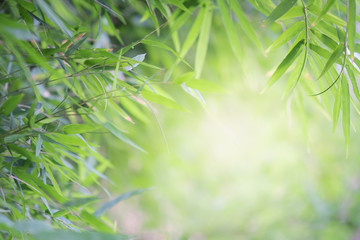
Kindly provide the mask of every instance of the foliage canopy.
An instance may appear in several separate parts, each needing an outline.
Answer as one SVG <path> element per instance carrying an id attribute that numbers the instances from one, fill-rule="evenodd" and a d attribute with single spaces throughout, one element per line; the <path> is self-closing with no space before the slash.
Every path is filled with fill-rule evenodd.
<path id="1" fill-rule="evenodd" d="M 108 194 L 103 181 L 111 181 L 105 174 L 106 170 L 113 165 L 100 150 L 102 134 L 110 133 L 131 147 L 133 151 L 147 151 L 134 140 L 128 131 L 129 125 L 137 121 L 146 122 L 154 113 L 154 104 L 182 111 L 188 111 L 167 89 L 183 89 L 205 106 L 202 92 L 225 92 L 221 85 L 204 79 L 203 70 L 207 54 L 211 46 L 213 24 L 221 20 L 230 46 L 244 73 L 243 63 L 248 57 L 246 47 L 257 48 L 257 54 L 265 58 L 281 48 L 288 48 L 287 52 L 273 72 L 265 87 L 264 91 L 283 78 L 288 82 L 283 95 L 301 106 L 303 96 L 312 95 L 315 103 L 333 120 L 334 130 L 341 118 L 345 142 L 348 147 L 350 137 L 351 113 L 359 113 L 360 94 L 358 84 L 360 69 L 358 35 L 356 28 L 359 18 L 356 11 L 357 1 L 285 0 L 281 1 L 191 0 L 142 1 L 78 0 L 67 1 L 53 0 L 9 0 L 1 2 L 0 17 L 0 77 L 1 81 L 0 90 L 0 175 L 1 205 L 0 224 L 2 238 L 59 239 L 65 237 L 69 239 L 124 239 L 132 237 L 119 234 L 114 224 L 103 214 L 120 201 L 149 190 L 140 189 L 125 193 L 99 207 L 100 195 Z M 165 59 L 157 59 L 157 51 L 165 51 L 169 53 Z M 264 35 L 272 37 L 272 42 L 262 41 Z"/>

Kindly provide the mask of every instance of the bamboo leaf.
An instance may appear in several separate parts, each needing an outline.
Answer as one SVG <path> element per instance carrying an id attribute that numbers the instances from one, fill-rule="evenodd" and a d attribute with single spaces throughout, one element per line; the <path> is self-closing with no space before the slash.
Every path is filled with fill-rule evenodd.
<path id="1" fill-rule="evenodd" d="M 272 23 L 276 20 L 282 16 L 287 12 L 296 4 L 297 0 L 283 0 L 270 14 L 265 20 L 263 25 L 267 25 Z"/>
<path id="2" fill-rule="evenodd" d="M 206 8 L 203 20 L 201 26 L 199 38 L 196 51 L 195 60 L 195 77 L 198 78 L 200 77 L 205 60 L 209 40 L 210 36 L 211 23 L 212 19 L 212 12 L 211 5 L 208 3 L 206 6 Z"/>
<path id="3" fill-rule="evenodd" d="M 94 215 L 90 213 L 85 210 L 83 210 L 80 214 L 81 219 L 97 230 L 106 233 L 112 233 L 113 231 L 110 227 L 105 224 L 100 220 L 94 216 Z"/>
<path id="4" fill-rule="evenodd" d="M 282 76 L 295 60 L 297 58 L 301 51 L 302 47 L 304 43 L 304 40 L 301 40 L 293 46 L 293 47 L 289 52 L 287 55 L 279 65 L 273 74 L 270 79 L 267 83 L 263 91 L 261 92 L 263 92 L 271 86 Z"/>
<path id="5" fill-rule="evenodd" d="M 219 0 L 217 1 L 221 12 L 221 14 L 229 41 L 232 49 L 239 62 L 243 60 L 242 54 L 243 56 L 243 51 L 241 47 L 240 42 L 237 36 L 236 31 L 233 20 L 231 18 L 231 12 L 228 7 L 225 0 Z"/>
<path id="6" fill-rule="evenodd" d="M 143 152 L 147 152 L 145 150 L 136 144 L 119 130 L 118 128 L 111 123 L 109 122 L 106 123 L 102 126 L 109 130 L 112 134 L 125 143 Z"/>
<path id="7" fill-rule="evenodd" d="M 312 26 L 314 26 L 324 17 L 331 7 L 335 2 L 335 0 L 328 0 L 326 3 L 325 7 L 322 10 L 316 19 L 313 23 Z"/>
<path id="8" fill-rule="evenodd" d="M 35 0 L 35 1 L 40 7 L 44 12 L 49 19 L 56 25 L 70 38 L 72 37 L 72 33 L 63 22 L 57 15 L 44 0 Z"/>
<path id="9" fill-rule="evenodd" d="M 121 201 L 125 200 L 133 196 L 139 195 L 150 190 L 151 189 L 145 188 L 147 189 L 140 189 L 128 192 L 127 192 L 104 204 L 94 213 L 94 216 L 98 218 L 105 212 L 114 206 Z"/>
<path id="10" fill-rule="evenodd" d="M 200 91 L 207 92 L 220 93 L 224 93 L 228 91 L 220 85 L 214 82 L 212 82 L 202 79 L 196 79 L 194 80 L 185 82 L 188 87 L 196 89 Z"/>
<path id="11" fill-rule="evenodd" d="M 239 1 L 229 1 L 230 3 L 230 9 L 232 9 L 237 17 L 240 23 L 241 28 L 242 28 L 249 38 L 258 48 L 258 49 L 262 50 L 262 46 L 260 42 L 258 37 L 257 37 L 253 28 L 246 16 L 244 12 L 238 2 Z"/>
<path id="12" fill-rule="evenodd" d="M 351 70 L 349 65 L 346 65 L 347 72 L 350 80 L 351 82 L 352 87 L 354 94 L 360 103 L 360 94 L 356 78 L 355 77 L 354 73 L 352 69 Z"/>
<path id="13" fill-rule="evenodd" d="M 338 46 L 331 55 L 329 59 L 327 61 L 322 71 L 317 79 L 320 79 L 330 68 L 338 59 L 341 55 L 343 53 L 344 47 L 344 46 L 340 44 Z"/>
<path id="14" fill-rule="evenodd" d="M 266 51 L 266 52 L 270 52 L 270 51 L 280 47 L 288 42 L 292 39 L 298 34 L 305 28 L 305 25 L 303 21 L 299 21 L 301 22 L 297 22 L 283 32 L 269 47 Z"/>
<path id="15" fill-rule="evenodd" d="M 196 19 L 189 32 L 183 44 L 183 46 L 180 52 L 180 56 L 183 57 L 186 55 L 189 50 L 193 45 L 197 38 L 200 32 L 201 27 L 204 17 L 206 10 L 206 8 L 201 8 Z"/>
<path id="16" fill-rule="evenodd" d="M 68 57 L 82 45 L 87 38 L 87 36 L 85 36 L 85 37 L 81 39 L 74 44 L 65 52 L 65 56 Z"/>
<path id="17" fill-rule="evenodd" d="M 173 100 L 159 94 L 157 94 L 153 92 L 145 90 L 141 91 L 141 96 L 147 100 L 148 100 L 151 102 L 159 104 L 169 108 L 185 111 L 186 111 L 186 109 Z"/>
<path id="18" fill-rule="evenodd" d="M 346 77 L 345 79 L 345 75 L 344 74 L 341 80 L 341 86 L 342 92 L 341 96 L 342 102 L 342 122 L 346 148 L 348 149 L 349 145 L 350 133 L 350 102 L 349 87 Z"/>
<path id="19" fill-rule="evenodd" d="M 354 56 L 355 47 L 356 29 L 356 4 L 355 0 L 348 0 L 348 5 L 349 3 L 348 9 L 349 13 L 348 14 L 348 37 L 349 45 L 350 55 L 353 60 Z"/>
<path id="20" fill-rule="evenodd" d="M 4 116 L 6 116 L 10 114 L 16 107 L 21 101 L 24 96 L 25 95 L 21 93 L 21 94 L 14 95 L 9 97 L 8 100 L 5 101 L 0 108 L 0 114 Z"/>
<path id="21" fill-rule="evenodd" d="M 182 75 L 174 80 L 174 84 L 179 84 L 187 82 L 191 80 L 195 79 L 195 72 L 190 72 L 186 73 Z"/>
<path id="22" fill-rule="evenodd" d="M 335 97 L 334 105 L 333 110 L 333 131 L 335 131 L 338 121 L 339 116 L 342 103 L 341 100 L 341 85 L 339 85 Z"/>
<path id="23" fill-rule="evenodd" d="M 135 239 L 131 236 L 127 236 L 125 235 L 115 234 L 105 233 L 89 231 L 83 232 L 65 231 L 61 231 L 57 230 L 59 231 L 47 231 L 37 233 L 33 235 L 34 239 L 41 240 L 50 240 L 48 239 L 57 240 L 93 240 L 120 240 Z"/>
<path id="24" fill-rule="evenodd" d="M 101 127 L 93 124 L 69 124 L 64 127 L 64 133 L 67 134 L 77 134 L 86 133 L 92 131 L 93 131 Z"/>

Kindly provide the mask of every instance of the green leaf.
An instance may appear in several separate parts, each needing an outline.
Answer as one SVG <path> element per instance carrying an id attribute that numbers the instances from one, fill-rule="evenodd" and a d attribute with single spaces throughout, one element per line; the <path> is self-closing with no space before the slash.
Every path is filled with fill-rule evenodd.
<path id="1" fill-rule="evenodd" d="M 73 199 L 71 201 L 65 202 L 63 206 L 66 207 L 81 207 L 90 203 L 92 203 L 96 201 L 98 201 L 101 199 L 98 197 L 87 197 L 83 198 L 79 198 Z"/>
<path id="2" fill-rule="evenodd" d="M 195 79 L 195 72 L 190 72 L 186 73 L 182 75 L 174 80 L 174 84 L 181 84 Z"/>
<path id="3" fill-rule="evenodd" d="M 186 82 L 186 84 L 188 87 L 196 89 L 203 92 L 223 93 L 227 92 L 227 90 L 223 87 L 220 85 L 216 83 L 201 79 L 197 79 L 190 81 Z"/>
<path id="4" fill-rule="evenodd" d="M 351 80 L 351 83 L 354 94 L 359 102 L 360 102 L 360 94 L 356 78 L 355 77 L 354 73 L 352 69 L 351 70 L 349 65 L 346 65 L 347 72 L 350 80 Z"/>
<path id="5" fill-rule="evenodd" d="M 244 12 L 238 2 L 239 1 L 229 1 L 230 3 L 230 9 L 232 9 L 237 17 L 240 23 L 241 28 L 242 28 L 249 38 L 258 48 L 258 49 L 262 50 L 262 46 L 260 42 L 258 37 L 257 37 L 253 28 L 246 16 Z"/>
<path id="6" fill-rule="evenodd" d="M 313 23 L 312 26 L 314 26 L 324 17 L 331 7 L 335 2 L 335 0 L 327 0 L 325 7 L 324 7 L 316 19 Z"/>
<path id="7" fill-rule="evenodd" d="M 153 46 L 167 50 L 171 52 L 181 61 L 191 68 L 192 68 L 191 65 L 186 62 L 178 53 L 171 48 L 165 44 L 161 42 L 157 41 L 147 40 L 149 39 L 145 39 L 141 41 L 144 44 L 148 45 Z"/>
<path id="8" fill-rule="evenodd" d="M 222 17 L 230 45 L 233 51 L 239 62 L 242 62 L 243 58 L 243 51 L 239 40 L 237 36 L 237 32 L 235 28 L 234 22 L 231 18 L 231 13 L 226 3 L 226 1 L 222 0 L 218 0 L 218 5 L 220 9 Z M 197 79 L 200 75 L 200 73 L 197 73 Z"/>
<path id="9" fill-rule="evenodd" d="M 281 17 L 280 16 L 279 20 L 291 19 L 292 18 L 299 17 L 304 15 L 303 8 L 302 6 L 294 6 Z"/>
<path id="10" fill-rule="evenodd" d="M 63 22 L 50 7 L 44 0 L 35 0 L 35 1 L 40 7 L 44 12 L 49 19 L 56 25 L 70 38 L 72 37 L 72 33 Z"/>
<path id="11" fill-rule="evenodd" d="M 339 85 L 335 97 L 334 105 L 333 110 L 333 131 L 335 131 L 338 121 L 339 116 L 342 103 L 341 100 L 341 85 Z"/>
<path id="12" fill-rule="evenodd" d="M 276 20 L 282 16 L 287 12 L 296 4 L 297 0 L 283 0 L 270 14 L 265 20 L 263 25 L 267 25 L 272 23 Z"/>
<path id="13" fill-rule="evenodd" d="M 87 38 L 87 36 L 85 36 L 85 37 L 81 39 L 74 44 L 70 47 L 69 48 L 65 53 L 65 56 L 68 57 L 82 45 Z"/>
<path id="14" fill-rule="evenodd" d="M 205 60 L 208 44 L 210 36 L 211 25 L 212 17 L 212 9 L 210 5 L 211 4 L 207 4 L 204 16 L 201 27 L 200 32 L 199 38 L 196 51 L 195 60 L 195 77 L 198 78 L 200 77 Z"/>
<path id="15" fill-rule="evenodd" d="M 196 19 L 189 32 L 183 44 L 183 46 L 180 52 L 180 56 L 183 57 L 186 55 L 189 50 L 193 45 L 197 38 L 200 32 L 201 26 L 205 15 L 206 9 L 207 8 L 201 8 Z"/>
<path id="16" fill-rule="evenodd" d="M 87 142 L 86 144 L 82 139 L 75 135 L 68 135 L 57 133 L 50 133 L 52 134 L 47 134 L 47 136 L 59 143 L 65 146 L 70 145 L 76 146 L 80 146 L 84 147 L 87 146 Z"/>
<path id="17" fill-rule="evenodd" d="M 330 68 L 338 59 L 342 54 L 344 49 L 344 46 L 341 44 L 338 45 L 338 46 L 331 55 L 329 59 L 327 61 L 322 71 L 317 79 L 320 79 Z"/>
<path id="18" fill-rule="evenodd" d="M 29 30 L 26 26 L 10 19 L 5 18 L 7 17 L 0 16 L 0 23 L 1 21 L 0 27 L 0 31 L 2 35 L 5 34 L 9 37 L 20 40 L 38 40 L 39 38 L 31 32 Z"/>
<path id="19" fill-rule="evenodd" d="M 14 135 L 6 136 L 4 139 L 4 141 L 6 144 L 15 142 L 17 140 L 25 136 L 27 136 L 27 134 L 12 134 Z"/>
<path id="20" fill-rule="evenodd" d="M 303 21 L 302 21 L 294 23 L 291 27 L 290 27 L 283 32 L 269 47 L 266 51 L 266 52 L 270 52 L 270 51 L 280 47 L 288 42 L 301 32 L 305 27 L 305 25 Z"/>
<path id="21" fill-rule="evenodd" d="M 8 144 L 7 146 L 13 151 L 23 156 L 32 161 L 40 163 L 42 161 L 38 158 L 31 152 L 27 149 L 14 144 Z"/>
<path id="22" fill-rule="evenodd" d="M 141 90 L 141 96 L 147 100 L 148 100 L 151 102 L 159 104 L 169 108 L 185 111 L 186 111 L 186 109 L 173 100 L 161 95 L 147 90 L 143 90 L 142 92 Z"/>
<path id="23" fill-rule="evenodd" d="M 298 59 L 298 60 L 294 69 L 291 74 L 284 93 L 284 96 L 288 96 L 290 92 L 294 89 L 296 85 L 299 81 L 302 75 L 303 71 L 304 70 L 307 58 L 307 52 L 305 51 L 304 50 Z"/>
<path id="24" fill-rule="evenodd" d="M 99 231 L 107 233 L 112 233 L 113 231 L 112 229 L 100 220 L 93 215 L 86 211 L 84 209 L 80 214 L 81 219 L 85 222 L 89 224 L 91 224 L 89 225 Z"/>
<path id="25" fill-rule="evenodd" d="M 10 114 L 16 107 L 21 101 L 24 96 L 24 94 L 22 93 L 20 94 L 19 94 L 12 96 L 9 97 L 8 100 L 5 101 L 0 108 L 0 114 L 4 116 L 6 116 Z"/>
<path id="26" fill-rule="evenodd" d="M 34 220 L 28 220 L 24 221 L 20 221 L 15 223 L 13 227 L 17 230 L 23 233 L 28 233 L 33 234 L 38 233 L 44 231 L 48 231 L 52 230 L 52 227 L 48 223 L 44 221 Z"/>
<path id="27" fill-rule="evenodd" d="M 295 60 L 297 58 L 301 51 L 302 47 L 304 43 L 304 40 L 302 40 L 297 43 L 293 47 L 289 52 L 287 55 L 279 65 L 267 83 L 263 91 L 261 92 L 263 92 L 271 86 L 282 76 Z"/>
<path id="28" fill-rule="evenodd" d="M 96 216 L 98 218 L 105 212 L 114 206 L 121 201 L 125 200 L 133 196 L 135 196 L 141 194 L 150 190 L 150 189 L 146 188 L 148 189 L 140 189 L 128 192 L 125 193 L 106 203 L 99 208 L 94 214 L 94 216 Z"/>
<path id="29" fill-rule="evenodd" d="M 63 231 L 52 231 L 50 232 L 40 232 L 33 235 L 35 240 L 65 240 L 63 239 L 70 240 L 119 240 L 134 239 L 133 237 L 124 235 L 116 234 L 111 234 L 96 232 L 87 231 L 85 232 Z"/>
<path id="30" fill-rule="evenodd" d="M 348 12 L 349 10 L 348 17 L 348 37 L 349 45 L 350 55 L 353 60 L 354 56 L 355 44 L 356 32 L 356 4 L 355 0 L 348 0 L 349 7 Z"/>
<path id="31" fill-rule="evenodd" d="M 342 122 L 346 148 L 348 149 L 349 145 L 350 133 L 350 101 L 349 88 L 347 80 L 345 77 L 345 75 L 344 74 L 341 80 L 341 86 L 342 92 L 341 96 L 342 102 Z"/>
<path id="32" fill-rule="evenodd" d="M 95 130 L 101 127 L 93 124 L 69 124 L 64 127 L 64 133 L 67 134 L 78 134 L 90 132 Z"/>
<path id="33" fill-rule="evenodd" d="M 136 144 L 119 130 L 118 128 L 111 123 L 110 122 L 106 122 L 108 123 L 103 124 L 103 128 L 104 127 L 110 131 L 111 133 L 122 141 L 131 146 L 143 152 L 147 152 L 145 150 Z"/>

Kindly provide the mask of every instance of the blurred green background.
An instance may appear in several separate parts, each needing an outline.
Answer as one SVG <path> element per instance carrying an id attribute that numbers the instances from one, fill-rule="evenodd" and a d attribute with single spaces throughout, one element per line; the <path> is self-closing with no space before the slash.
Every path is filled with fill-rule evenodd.
<path id="1" fill-rule="evenodd" d="M 359 188 L 358 139 L 352 136 L 347 158 L 341 127 L 332 133 L 332 123 L 325 111 L 315 104 L 314 98 L 301 92 L 301 87 L 295 90 L 289 98 L 282 97 L 287 81 L 283 80 L 263 94 L 259 94 L 270 76 L 269 69 L 273 69 L 284 55 L 287 48 L 266 57 L 248 43 L 244 44 L 244 62 L 239 65 L 230 48 L 224 30 L 217 26 L 221 20 L 215 18 L 208 52 L 203 72 L 203 78 L 220 84 L 227 90 L 226 94 L 203 93 L 205 104 L 171 85 L 162 87 L 190 111 L 183 112 L 152 105 L 153 112 L 144 112 L 149 118 L 144 122 L 135 120 L 135 125 L 129 124 L 129 132 L 147 153 L 136 152 L 110 136 L 105 139 L 105 152 L 115 166 L 108 174 L 114 179 L 113 192 L 122 192 L 138 188 L 154 187 L 151 191 L 118 204 L 111 212 L 111 217 L 117 221 L 121 232 L 140 235 L 144 239 L 359 239 Z M 145 62 L 165 65 L 171 61 L 171 54 L 150 48 Z M 174 70 L 182 72 L 180 65 Z M 359 121 L 354 117 L 354 126 Z M 271 39 L 262 39 L 265 43 Z"/>

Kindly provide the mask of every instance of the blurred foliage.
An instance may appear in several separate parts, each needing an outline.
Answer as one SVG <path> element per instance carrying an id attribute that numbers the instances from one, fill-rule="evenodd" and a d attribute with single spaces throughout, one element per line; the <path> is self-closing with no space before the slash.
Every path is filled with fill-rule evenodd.
<path id="1" fill-rule="evenodd" d="M 190 0 L 144 1 L 74 0 L 70 1 L 22 0 L 8 0 L 0 2 L 0 80 L 0 145 L 1 159 L 0 237 L 4 239 L 128 239 L 134 236 L 120 234 L 128 231 L 104 214 L 121 201 L 148 191 L 150 185 L 163 186 L 163 194 L 151 192 L 141 196 L 153 225 L 162 224 L 164 228 L 170 222 L 156 221 L 164 215 L 177 222 L 169 225 L 176 232 L 171 237 L 203 239 L 244 238 L 263 239 L 302 238 L 319 239 L 348 239 L 358 233 L 357 198 L 358 181 L 356 174 L 358 167 L 353 160 L 343 171 L 341 140 L 321 145 L 326 150 L 320 151 L 312 147 L 313 140 L 331 139 L 331 127 L 321 123 L 326 118 L 331 119 L 334 131 L 341 119 L 348 159 L 358 155 L 352 151 L 358 140 L 350 136 L 351 126 L 356 129 L 360 97 L 358 86 L 359 69 L 356 1 L 286 0 L 280 1 Z M 278 137 L 270 138 L 272 132 L 262 126 L 262 121 L 250 118 L 237 126 L 219 117 L 219 128 L 228 133 L 224 146 L 214 148 L 220 143 L 211 139 L 221 138 L 212 127 L 204 129 L 215 135 L 205 135 L 204 145 L 194 137 L 202 132 L 198 113 L 205 111 L 209 116 L 238 116 L 235 112 L 260 118 L 270 118 L 269 122 L 280 129 L 284 123 L 275 107 L 262 102 L 252 105 L 258 110 L 246 111 L 246 104 L 234 104 L 233 101 L 255 102 L 260 91 L 269 102 L 280 104 L 281 95 L 286 101 L 288 112 L 292 110 L 302 128 L 292 133 L 290 142 L 286 141 L 288 131 L 284 127 Z M 243 97 L 233 97 L 227 108 L 216 113 L 208 103 L 214 93 L 229 97 L 235 92 Z M 190 116 L 188 134 L 179 130 L 181 116 Z M 169 198 L 182 209 L 184 218 L 161 198 Z M 282 78 L 286 79 L 287 86 L 264 92 Z M 123 193 L 115 197 L 106 189 L 118 185 Z M 233 168 L 239 157 L 268 161 L 241 162 Z M 237 189 L 233 184 L 240 173 L 244 182 Z M 309 128 L 309 119 L 319 123 L 319 129 Z M 311 180 L 304 180 L 303 175 L 313 171 Z M 221 195 L 237 199 L 240 203 L 223 199 Z M 187 179 L 178 173 L 182 169 L 191 177 Z M 253 131 L 241 128 L 252 122 Z M 265 83 L 266 70 L 273 69 L 267 75 L 271 78 Z M 262 194 L 252 194 L 252 188 L 257 188 Z M 305 154 L 306 144 L 314 152 Z M 336 181 L 331 175 L 347 177 Z M 213 159 L 230 159 L 220 164 Z M 294 152 L 298 153 L 297 158 L 287 158 Z M 239 203 L 243 212 L 235 212 Z M 310 158 L 325 160 L 313 163 Z M 254 179 L 260 184 L 251 186 Z M 269 98 L 270 91 L 277 93 Z M 297 168 L 296 174 L 288 171 Z M 235 134 L 245 134 L 239 139 Z M 216 181 L 215 175 L 224 181 Z M 256 138 L 259 133 L 264 139 Z M 332 161 L 329 167 L 325 161 Z"/>

